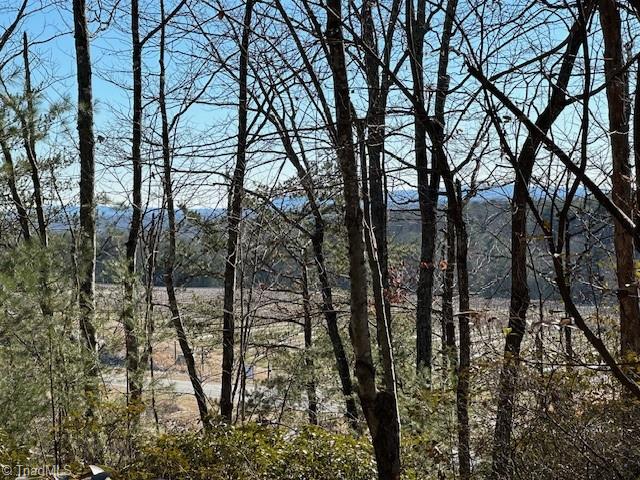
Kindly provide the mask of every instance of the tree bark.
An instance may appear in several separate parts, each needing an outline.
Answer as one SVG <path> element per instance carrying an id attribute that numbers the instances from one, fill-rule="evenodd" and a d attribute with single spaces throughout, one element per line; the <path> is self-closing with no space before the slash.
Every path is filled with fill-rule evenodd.
<path id="1" fill-rule="evenodd" d="M 425 369 L 429 378 L 432 365 L 432 311 L 435 264 L 434 260 L 437 235 L 437 205 L 440 180 L 435 155 L 432 159 L 431 169 L 429 168 L 427 155 L 426 128 L 419 112 L 415 112 L 414 141 L 418 188 L 418 198 L 421 221 L 421 241 L 419 271 L 417 291 L 416 334 L 416 363 L 418 372 Z M 425 110 L 423 67 L 424 37 L 426 30 L 425 17 L 426 1 L 418 0 L 415 14 L 413 10 L 413 0 L 408 0 L 407 5 L 406 25 L 409 45 L 409 56 L 413 82 L 413 92 L 416 102 Z"/>
<path id="2" fill-rule="evenodd" d="M 77 73 L 78 99 L 77 118 L 80 164 L 80 207 L 79 214 L 80 226 L 78 252 L 78 277 L 79 291 L 78 298 L 80 313 L 79 328 L 87 353 L 84 369 L 86 382 L 84 387 L 87 406 L 86 415 L 90 429 L 94 432 L 90 436 L 87 454 L 88 459 L 101 457 L 102 446 L 96 424 L 99 398 L 96 330 L 94 326 L 95 308 L 95 261 L 96 255 L 95 176 L 92 85 L 92 72 L 90 55 L 89 34 L 86 16 L 86 7 L 85 0 L 73 0 L 74 32 Z"/>
<path id="3" fill-rule="evenodd" d="M 377 392 L 375 381 L 375 369 L 372 356 L 368 320 L 368 304 L 365 247 L 363 240 L 363 213 L 360 205 L 358 172 L 353 139 L 353 123 L 342 30 L 342 0 L 328 0 L 327 5 L 326 41 L 329 51 L 328 57 L 333 79 L 333 88 L 336 116 L 336 151 L 342 175 L 345 207 L 345 225 L 347 230 L 351 302 L 350 334 L 356 360 L 355 370 L 358 383 L 358 393 L 372 439 L 375 453 L 379 479 L 400 479 L 400 433 L 398 421 L 396 400 L 388 391 Z"/>
<path id="4" fill-rule="evenodd" d="M 142 223 L 142 177 L 141 144 L 142 131 L 141 127 L 142 109 L 142 49 L 139 32 L 139 5 L 138 0 L 131 0 L 132 69 L 133 90 L 132 149 L 131 157 L 133 174 L 132 193 L 132 215 L 126 247 L 126 275 L 124 281 L 124 305 L 122 320 L 125 336 L 126 358 L 128 401 L 136 409 L 142 401 L 142 381 L 140 369 L 139 346 L 136 325 L 135 293 L 136 279 L 136 265 L 138 240 Z M 134 416 L 134 424 L 141 413 L 139 410 Z"/>
<path id="5" fill-rule="evenodd" d="M 246 168 L 247 126 L 247 112 L 248 108 L 247 91 L 247 78 L 249 57 L 248 53 L 251 29 L 251 23 L 254 1 L 248 0 L 245 6 L 240 52 L 239 69 L 238 129 L 237 155 L 235 168 L 230 189 L 230 198 L 228 212 L 228 232 L 226 260 L 224 278 L 223 334 L 222 384 L 220 403 L 220 411 L 223 418 L 230 423 L 232 419 L 233 406 L 232 391 L 232 381 L 234 357 L 234 311 L 236 280 L 236 268 L 239 237 L 239 229 L 242 213 L 242 200 L 244 193 L 244 180 Z"/>
<path id="6" fill-rule="evenodd" d="M 78 101 L 77 126 L 79 141 L 80 167 L 80 229 L 78 254 L 79 280 L 80 332 L 91 358 L 86 372 L 91 379 L 89 383 L 94 384 L 97 375 L 96 350 L 96 332 L 93 324 L 94 318 L 95 260 L 96 255 L 95 230 L 95 170 L 93 125 L 92 74 L 85 0 L 73 0 L 75 50 L 77 67 Z M 97 384 L 93 386 L 87 394 L 95 396 L 97 392 Z M 94 403 L 97 399 L 95 398 L 88 403 Z"/>
<path id="7" fill-rule="evenodd" d="M 630 148 L 628 139 L 629 125 L 627 110 L 629 100 L 627 93 L 628 77 L 626 71 L 619 74 L 624 64 L 620 13 L 616 2 L 611 0 L 603 0 L 598 3 L 604 43 L 604 64 L 607 83 L 606 88 L 612 161 L 612 199 L 619 209 L 631 217 L 633 213 L 633 203 L 631 189 L 631 171 L 629 163 Z M 629 356 L 635 358 L 640 354 L 640 310 L 638 302 L 638 292 L 634 261 L 634 239 L 618 221 L 614 219 L 614 247 L 616 255 L 616 270 L 618 285 L 617 293 L 620 311 L 620 346 L 622 357 Z"/>

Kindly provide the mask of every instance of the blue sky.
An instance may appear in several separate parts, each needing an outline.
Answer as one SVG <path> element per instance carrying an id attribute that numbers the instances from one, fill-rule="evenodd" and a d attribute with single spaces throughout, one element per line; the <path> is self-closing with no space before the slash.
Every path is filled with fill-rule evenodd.
<path id="1" fill-rule="evenodd" d="M 107 192 L 114 203 L 125 200 L 130 177 L 127 161 L 130 132 L 130 94 L 126 88 L 130 83 L 130 51 L 128 1 L 120 4 L 121 10 L 111 17 L 109 11 L 90 11 L 91 29 L 94 33 L 91 46 L 92 55 L 96 134 L 106 138 L 105 143 L 97 146 L 98 158 L 102 166 L 98 171 L 98 191 Z M 49 0 L 30 0 L 30 14 L 18 29 L 28 31 L 32 45 L 33 69 L 36 82 L 47 82 L 46 94 L 51 101 L 64 94 L 76 101 L 75 62 L 70 1 L 66 0 L 54 5 Z M 233 157 L 232 140 L 236 132 L 234 103 L 238 95 L 229 77 L 210 89 L 214 101 L 220 96 L 224 105 L 200 105 L 193 108 L 180 125 L 181 143 L 188 144 L 194 140 L 212 146 L 193 149 L 194 157 L 182 161 L 176 168 L 208 171 L 217 169 L 229 171 Z M 534 53 L 537 49 L 560 42 L 567 34 L 560 21 L 550 26 L 542 26 L 540 32 L 520 32 L 521 38 L 504 50 L 511 53 L 491 60 L 497 71 Z M 176 184 L 184 202 L 202 207 L 217 207 L 225 192 L 220 186 L 192 185 L 186 182 L 221 183 L 223 178 L 207 175 L 186 177 L 176 173 Z M 168 83 L 169 89 L 183 81 L 179 74 L 185 65 L 181 63 L 188 53 L 206 53 L 207 46 L 192 42 L 177 42 L 170 47 L 179 53 L 168 58 Z M 151 97 L 157 86 L 157 52 L 153 41 L 145 48 L 144 67 L 145 94 Z M 251 179 L 271 186 L 279 172 L 278 165 L 268 162 L 270 154 L 266 154 L 263 166 L 254 166 Z M 575 115 L 568 111 L 556 124 L 556 135 L 575 139 Z M 388 141 L 388 147 L 403 155 L 410 151 L 411 145 L 399 129 L 397 137 Z M 0 7 L 0 25 L 8 25 L 20 0 L 9 0 L 9 7 Z M 54 143 L 67 142 L 71 148 L 75 139 L 75 127 L 71 121 L 67 132 L 51 137 Z M 508 40 L 497 31 L 476 41 L 485 48 Z M 459 55 L 452 56 L 452 83 L 463 78 L 465 73 Z M 355 92 L 354 101 L 359 108 L 366 103 L 366 97 L 355 75 L 352 81 Z M 470 135 L 476 126 L 471 119 L 459 125 L 461 136 Z M 157 20 L 155 2 L 141 2 L 148 11 L 146 16 Z M 451 155 L 464 155 L 465 144 L 451 145 Z M 430 49 L 433 45 L 427 44 L 426 63 L 431 66 L 437 58 Z M 527 108 L 546 104 L 546 94 L 533 99 Z M 593 105 L 601 119 L 607 115 L 601 104 L 594 100 Z M 484 14 L 492 18 L 510 14 L 502 12 L 502 7 Z M 69 180 L 77 176 L 77 171 L 72 167 L 63 173 Z M 499 167 L 495 179 L 511 172 L 509 167 Z M 397 187 L 406 188 L 406 182 L 414 182 L 411 172 Z M 145 112 L 151 115 L 158 109 L 154 101 Z M 293 174 L 292 169 L 287 165 L 280 178 Z M 508 93 L 516 98 L 520 92 L 517 87 Z M 514 1 L 505 4 L 504 10 L 516 7 Z M 142 21 L 141 34 L 145 34 L 149 27 Z M 264 160 L 257 151 L 255 165 Z M 487 163 L 487 173 L 495 167 L 495 163 Z M 107 19 L 115 19 L 108 28 L 104 28 Z M 513 130 L 514 139 L 523 133 Z M 172 2 L 167 0 L 167 10 L 172 9 Z M 113 167 L 113 163 L 121 163 L 120 168 Z M 156 177 L 156 187 L 158 191 L 160 183 Z M 399 105 L 397 92 L 394 102 Z M 436 32 L 440 25 L 433 25 Z M 515 128 L 515 122 L 508 127 Z"/>

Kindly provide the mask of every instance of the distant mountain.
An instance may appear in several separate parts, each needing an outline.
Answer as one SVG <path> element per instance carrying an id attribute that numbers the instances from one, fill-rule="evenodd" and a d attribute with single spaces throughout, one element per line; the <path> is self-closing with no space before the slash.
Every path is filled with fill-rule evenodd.
<path id="1" fill-rule="evenodd" d="M 96 209 L 96 221 L 99 229 L 102 228 L 128 229 L 130 225 L 132 216 L 132 209 L 129 207 L 119 207 L 107 205 L 99 205 Z M 76 223 L 79 216 L 79 206 L 67 206 L 64 210 L 58 209 L 50 213 L 50 229 L 59 231 L 68 229 L 69 222 Z M 191 215 L 200 217 L 204 220 L 211 220 L 226 215 L 226 210 L 218 208 L 199 208 L 185 212 L 181 209 L 176 210 L 176 221 L 181 222 L 185 220 L 185 216 Z M 149 225 L 162 214 L 165 214 L 164 222 L 166 222 L 166 211 L 157 208 L 155 209 L 147 209 L 144 213 L 144 221 L 145 225 Z"/>
<path id="2" fill-rule="evenodd" d="M 497 185 L 489 187 L 483 187 L 474 192 L 471 201 L 474 202 L 492 202 L 507 201 L 512 198 L 514 190 L 514 184 L 511 183 L 503 185 Z M 415 189 L 400 189 L 389 192 L 388 199 L 389 208 L 396 209 L 415 209 L 419 208 L 418 199 L 418 191 Z M 542 187 L 534 186 L 528 190 L 534 199 L 542 199 L 548 194 Z M 567 194 L 566 188 L 562 187 L 556 190 L 558 197 L 562 198 Z M 579 197 L 584 196 L 585 190 L 581 185 L 577 190 L 576 195 Z M 446 197 L 441 190 L 440 203 L 446 203 Z M 470 191 L 463 189 L 463 195 L 468 195 Z"/>
<path id="3" fill-rule="evenodd" d="M 124 207 L 105 205 L 98 205 L 97 210 L 97 221 L 99 229 L 113 228 L 121 230 L 129 229 L 133 210 L 129 207 Z M 398 189 L 388 193 L 388 205 L 391 210 L 415 210 L 419 208 L 417 189 Z M 482 188 L 475 192 L 471 199 L 474 203 L 507 201 L 513 196 L 514 184 L 508 184 Z M 199 217 L 203 220 L 208 221 L 226 216 L 226 210 L 222 208 L 196 208 L 186 211 L 179 209 L 175 212 L 177 222 L 184 222 L 186 216 Z M 67 216 L 73 222 L 77 221 L 79 206 L 67 206 L 66 211 L 58 210 L 51 213 L 50 229 L 61 231 L 68 229 Z M 307 199 L 303 196 L 286 196 L 273 199 L 272 204 L 278 209 L 291 211 L 301 209 L 306 205 Z M 146 209 L 144 219 L 145 225 L 148 225 L 162 213 L 161 209 Z M 543 199 L 547 194 L 542 188 L 533 186 L 530 190 L 530 194 L 537 199 Z M 561 199 L 565 194 L 565 188 L 560 188 L 556 193 Z M 580 187 L 576 193 L 579 197 L 584 195 L 584 188 Z M 447 202 L 445 196 L 441 194 L 440 201 L 443 203 Z M 467 194 L 468 190 L 462 193 Z"/>

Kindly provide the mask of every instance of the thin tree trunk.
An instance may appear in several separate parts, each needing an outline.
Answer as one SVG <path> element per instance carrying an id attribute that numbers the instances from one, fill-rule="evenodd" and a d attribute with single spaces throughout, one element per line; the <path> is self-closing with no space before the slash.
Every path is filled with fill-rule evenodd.
<path id="1" fill-rule="evenodd" d="M 571 272 L 572 268 L 571 263 L 571 242 L 572 236 L 570 230 L 570 218 L 568 215 L 566 221 L 564 244 L 565 248 L 565 253 L 564 260 L 565 264 L 566 280 L 567 287 L 571 290 L 572 278 Z M 564 334 L 565 351 L 570 363 L 574 357 L 572 338 L 572 325 L 564 325 L 562 333 Z M 569 312 L 565 309 L 566 320 L 570 320 L 571 317 Z"/>
<path id="2" fill-rule="evenodd" d="M 511 228 L 511 297 L 509 311 L 508 333 L 505 340 L 503 364 L 500 376 L 492 462 L 492 479 L 502 480 L 512 478 L 511 439 L 515 391 L 518 377 L 520 348 L 526 325 L 526 315 L 529 305 L 529 295 L 526 266 L 527 246 L 527 199 L 529 183 L 537 152 L 541 142 L 540 138 L 530 133 L 524 143 L 517 161 L 519 167 L 515 179 L 512 203 Z M 536 125 L 542 132 L 547 132 L 564 108 L 565 93 L 584 33 L 582 14 L 571 27 L 565 52 L 556 82 L 552 86 L 552 93 L 548 104 L 538 117 Z M 584 19 L 591 17 L 593 2 L 588 2 L 584 7 Z"/>
<path id="3" fill-rule="evenodd" d="M 157 256 L 157 246 L 159 242 L 159 237 L 162 232 L 163 217 L 162 210 L 156 223 L 155 215 L 152 215 L 151 222 L 148 232 L 146 274 L 145 297 L 145 347 L 141 353 L 140 364 L 142 371 L 146 370 L 148 364 L 150 375 L 150 386 L 151 406 L 154 418 L 156 432 L 159 432 L 159 421 L 155 393 L 155 369 L 153 351 L 153 339 L 155 331 L 154 306 L 153 298 Z"/>
<path id="4" fill-rule="evenodd" d="M 160 71 L 159 99 L 162 125 L 162 151 L 164 171 L 164 186 L 169 232 L 169 243 L 164 277 L 172 320 L 186 365 L 195 396 L 202 424 L 206 431 L 210 427 L 210 422 L 206 400 L 200 379 L 198 375 L 192 350 L 188 342 L 175 292 L 174 277 L 173 273 L 175 265 L 176 249 L 176 239 L 177 235 L 171 171 L 172 167 L 170 147 L 169 127 L 165 97 L 165 43 L 164 0 L 160 0 L 161 16 L 161 23 L 160 57 L 159 61 Z"/>
<path id="5" fill-rule="evenodd" d="M 44 200 L 40 176 L 40 170 L 36 150 L 36 112 L 34 104 L 34 93 L 32 89 L 28 37 L 25 31 L 23 37 L 23 57 L 25 73 L 25 84 L 24 91 L 27 107 L 26 113 L 18 111 L 21 124 L 21 129 L 26 156 L 30 167 L 30 171 L 33 187 L 33 196 L 36 212 L 38 237 L 42 248 L 47 250 L 48 244 L 48 235 L 46 219 L 44 209 Z M 39 268 L 41 291 L 40 307 L 44 316 L 50 321 L 53 314 L 51 304 L 51 290 L 49 284 L 49 259 L 47 255 L 40 256 L 42 262 Z"/>
<path id="6" fill-rule="evenodd" d="M 455 227 L 455 252 L 459 299 L 459 360 L 457 373 L 456 396 L 459 471 L 461 480 L 468 480 L 471 476 L 470 432 L 469 419 L 469 383 L 471 352 L 471 343 L 469 322 L 470 304 L 468 263 L 468 237 L 463 212 L 464 206 L 460 182 L 454 183 L 453 175 L 443 154 L 445 139 L 445 107 L 449 86 L 449 77 L 448 72 L 450 45 L 453 34 L 453 27 L 457 9 L 457 0 L 448 0 L 446 8 L 439 59 L 437 86 L 435 105 L 435 144 L 433 149 L 434 167 L 443 175 L 448 198 L 448 213 Z"/>
<path id="7" fill-rule="evenodd" d="M 125 336 L 128 401 L 134 408 L 134 416 L 133 421 L 135 425 L 141 412 L 139 405 L 142 400 L 142 381 L 140 368 L 139 345 L 136 329 L 135 295 L 137 246 L 142 222 L 142 172 L 141 151 L 142 85 L 142 64 L 141 60 L 142 50 L 139 33 L 139 11 L 138 0 L 131 0 L 132 67 L 133 89 L 132 153 L 132 167 L 133 173 L 132 196 L 132 215 L 128 238 L 126 244 L 126 264 L 127 270 L 124 282 L 124 308 L 122 318 Z"/>
<path id="8" fill-rule="evenodd" d="M 27 32 L 23 32 L 23 57 L 25 72 L 25 86 L 24 91 L 26 99 L 27 109 L 26 114 L 19 112 L 23 142 L 27 158 L 30 168 L 31 177 L 33 185 L 33 197 L 35 206 L 38 229 L 38 233 L 42 247 L 46 248 L 48 244 L 47 228 L 43 204 L 43 196 L 36 150 L 35 145 L 36 131 L 35 120 L 36 114 L 34 104 L 34 94 L 31 84 L 31 74 L 29 56 Z"/>
<path id="9" fill-rule="evenodd" d="M 18 219 L 21 229 L 22 235 L 25 241 L 30 241 L 31 237 L 28 214 L 17 188 L 14 165 L 11 151 L 7 143 L 5 131 L 0 130 L 0 146 L 2 150 L 4 158 L 4 167 L 7 177 L 7 181 L 11 195 L 12 200 L 15 206 Z"/>
<path id="10" fill-rule="evenodd" d="M 368 96 L 368 108 L 365 122 L 360 128 L 365 139 L 361 143 L 361 157 L 362 185 L 366 224 L 365 237 L 370 269 L 371 273 L 376 317 L 376 333 L 385 375 L 385 389 L 396 398 L 396 383 L 391 340 L 391 305 L 388 297 L 389 283 L 387 233 L 387 210 L 384 166 L 383 161 L 387 97 L 390 83 L 385 69 L 381 79 L 378 62 L 379 62 L 375 26 L 372 13 L 373 0 L 366 0 L 362 7 L 362 36 L 365 48 L 364 57 Z M 386 36 L 384 62 L 388 66 L 390 49 L 399 9 L 399 2 L 393 1 L 390 19 L 389 32 Z"/>
<path id="11" fill-rule="evenodd" d="M 307 267 L 306 262 L 306 253 L 304 250 L 301 257 L 302 285 L 302 290 L 304 317 L 304 338 L 306 375 L 308 378 L 306 386 L 308 401 L 308 410 L 309 424 L 318 425 L 318 406 L 315 377 L 315 368 L 313 359 L 310 352 L 313 345 L 313 337 L 311 307 L 311 300 L 309 290 L 309 284 Z"/>
<path id="12" fill-rule="evenodd" d="M 390 304 L 385 296 L 385 291 L 383 287 L 383 278 L 381 260 L 378 255 L 377 240 L 373 232 L 378 228 L 373 226 L 372 204 L 369 187 L 370 183 L 370 171 L 367 160 L 367 140 L 364 128 L 364 122 L 357 122 L 356 128 L 359 148 L 360 165 L 362 180 L 362 193 L 365 223 L 364 234 L 365 243 L 372 279 L 375 311 L 376 315 L 376 337 L 380 356 L 383 366 L 385 389 L 397 399 L 395 373 L 390 332 Z M 386 220 L 384 220 L 384 227 L 386 231 Z M 386 233 L 383 240 L 386 244 Z M 383 204 L 382 208 L 387 209 Z"/>
<path id="13" fill-rule="evenodd" d="M 456 260 L 455 223 L 451 209 L 454 207 L 449 203 L 447 215 L 447 228 L 445 238 L 446 243 L 445 252 L 446 265 L 444 269 L 443 281 L 442 308 L 443 340 L 442 338 L 443 366 L 444 371 L 443 376 L 445 381 L 452 377 L 451 372 L 457 372 L 458 356 L 456 341 L 453 306 L 453 299 L 454 281 Z"/>
<path id="14" fill-rule="evenodd" d="M 356 361 L 355 369 L 358 382 L 358 393 L 371 435 L 375 453 L 379 480 L 400 479 L 400 434 L 396 400 L 388 391 L 377 392 L 375 381 L 375 369 L 372 356 L 368 320 L 368 304 L 365 247 L 363 240 L 363 216 L 360 204 L 357 165 L 352 135 L 353 131 L 353 122 L 342 31 L 342 0 L 328 0 L 327 5 L 326 41 L 329 49 L 328 57 L 333 79 L 333 88 L 336 116 L 336 151 L 342 175 L 345 207 L 345 219 L 349 248 L 349 268 L 351 303 L 350 333 Z"/>
<path id="15" fill-rule="evenodd" d="M 230 197 L 228 212 L 228 229 L 227 250 L 224 279 L 223 330 L 222 387 L 221 389 L 220 411 L 223 418 L 230 423 L 232 419 L 233 408 L 232 389 L 232 380 L 234 357 L 234 312 L 237 254 L 239 238 L 239 229 L 242 213 L 242 200 L 244 192 L 244 180 L 246 168 L 247 126 L 247 112 L 248 108 L 247 91 L 247 78 L 249 57 L 248 53 L 251 29 L 251 24 L 254 1 L 248 0 L 245 6 L 240 52 L 239 69 L 238 129 L 237 156 L 230 192 Z"/>
<path id="16" fill-rule="evenodd" d="M 468 480 L 471 476 L 470 432 L 469 419 L 469 396 L 471 356 L 471 341 L 469 321 L 470 304 L 468 258 L 468 239 L 465 221 L 463 215 L 463 201 L 460 182 L 457 182 L 457 200 L 455 204 L 456 260 L 459 300 L 459 363 L 457 375 L 457 390 L 458 444 L 459 470 L 461 480 Z"/>
<path id="17" fill-rule="evenodd" d="M 598 3 L 604 43 L 604 65 L 607 82 L 606 91 L 607 95 L 610 137 L 613 169 L 612 176 L 612 197 L 615 204 L 628 216 L 632 216 L 633 208 L 631 189 L 631 170 L 629 164 L 630 149 L 628 136 L 629 126 L 627 112 L 628 98 L 627 91 L 628 77 L 626 73 L 615 74 L 623 69 L 624 63 L 620 14 L 617 4 L 611 0 L 604 0 Z M 619 222 L 614 219 L 614 245 L 616 256 L 616 269 L 618 288 L 617 292 L 620 310 L 620 343 L 622 356 L 640 354 L 640 311 L 638 301 L 637 281 L 635 275 L 633 236 L 627 232 Z"/>
<path id="18" fill-rule="evenodd" d="M 362 9 L 363 39 L 365 50 L 364 56 L 368 95 L 368 108 L 366 121 L 358 128 L 362 130 L 366 124 L 366 139 L 360 143 L 363 198 L 366 216 L 365 238 L 372 281 L 376 319 L 376 337 L 383 370 L 384 388 L 388 404 L 386 413 L 395 430 L 400 431 L 400 418 L 397 400 L 397 385 L 391 337 L 391 305 L 388 297 L 389 282 L 387 235 L 387 210 L 383 160 L 387 98 L 390 84 L 387 70 L 380 77 L 378 52 L 375 29 L 372 12 L 373 0 L 365 0 Z M 391 44 L 401 2 L 394 1 L 391 8 L 389 24 L 384 47 L 384 65 L 389 66 Z M 393 456 L 397 456 L 398 467 L 400 453 L 393 450 L 397 445 L 391 444 L 392 451 L 386 454 L 394 461 Z M 390 472 L 394 468 L 391 464 Z"/>
<path id="19" fill-rule="evenodd" d="M 79 142 L 80 166 L 80 224 L 78 256 L 79 285 L 80 289 L 78 298 L 80 310 L 79 328 L 88 353 L 88 358 L 85 368 L 87 379 L 85 390 L 87 398 L 87 415 L 91 423 L 96 415 L 99 391 L 97 381 L 98 372 L 96 331 L 94 325 L 95 307 L 94 302 L 95 280 L 96 237 L 95 226 L 95 173 L 91 60 L 90 59 L 89 34 L 87 25 L 85 0 L 73 0 L 74 30 L 77 71 L 78 97 L 77 126 Z M 99 449 L 97 437 L 94 446 Z M 100 455 L 97 450 L 93 454 Z"/>
<path id="20" fill-rule="evenodd" d="M 638 59 L 637 63 L 635 91 L 634 98 L 633 123 L 633 148 L 635 172 L 635 187 L 636 191 L 635 206 L 635 213 L 636 225 L 640 215 L 640 59 Z"/>
<path id="21" fill-rule="evenodd" d="M 315 229 L 311 240 L 317 272 L 320 284 L 322 299 L 322 308 L 330 341 L 332 346 L 342 390 L 346 404 L 346 417 L 352 428 L 358 430 L 358 413 L 354 397 L 353 385 L 347 357 L 338 326 L 337 313 L 334 306 L 331 286 L 326 268 L 324 256 L 324 242 L 325 224 L 314 198 L 313 205 L 315 205 L 314 212 Z"/>

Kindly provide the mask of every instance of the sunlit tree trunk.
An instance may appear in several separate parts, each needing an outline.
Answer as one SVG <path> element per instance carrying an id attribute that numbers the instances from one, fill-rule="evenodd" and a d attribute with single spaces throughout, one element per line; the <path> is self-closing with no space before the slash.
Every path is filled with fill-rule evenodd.
<path id="1" fill-rule="evenodd" d="M 92 452 L 86 452 L 90 457 L 97 458 L 100 454 L 100 440 L 94 424 L 97 414 L 99 389 L 97 380 L 98 374 L 96 330 L 94 326 L 95 308 L 95 269 L 96 247 L 95 164 L 94 149 L 92 79 L 88 25 L 87 25 L 85 0 L 73 0 L 74 31 L 77 74 L 78 99 L 77 123 L 80 163 L 80 209 L 79 213 L 80 229 L 78 240 L 78 272 L 79 294 L 78 298 L 80 310 L 79 326 L 82 339 L 87 351 L 85 390 L 87 401 L 87 413 L 88 421 L 94 433 L 90 434 L 93 438 Z"/>
<path id="2" fill-rule="evenodd" d="M 612 161 L 612 198 L 616 205 L 631 218 L 633 210 L 633 203 L 631 189 L 631 171 L 629 163 L 630 149 L 628 136 L 629 132 L 628 109 L 628 76 L 624 68 L 622 29 L 619 8 L 614 0 L 604 0 L 599 2 L 600 21 L 604 43 L 604 64 L 607 83 L 606 88 Z M 621 352 L 623 356 L 637 357 L 640 353 L 640 311 L 638 301 L 638 291 L 634 260 L 634 245 L 633 236 L 625 230 L 619 222 L 614 219 L 614 245 L 616 256 L 616 272 L 618 283 L 617 293 L 620 310 L 620 338 Z"/>

